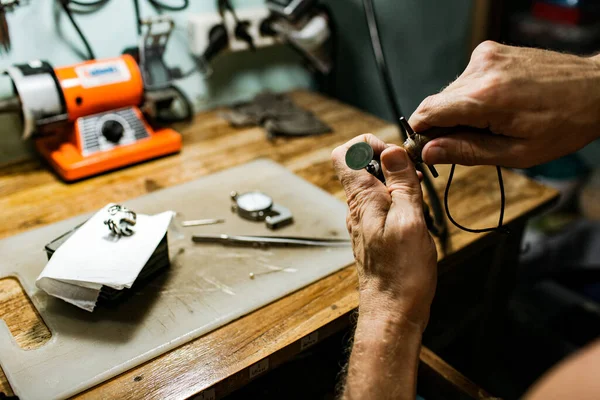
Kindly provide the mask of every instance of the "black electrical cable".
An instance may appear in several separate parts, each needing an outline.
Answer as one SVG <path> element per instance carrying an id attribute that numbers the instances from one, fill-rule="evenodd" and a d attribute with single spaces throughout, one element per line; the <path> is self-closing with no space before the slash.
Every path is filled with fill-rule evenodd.
<path id="1" fill-rule="evenodd" d="M 73 16 L 71 11 L 68 6 L 69 0 L 61 0 L 60 3 L 71 23 L 77 32 L 87 51 L 89 60 L 95 60 L 95 55 L 87 39 L 76 22 Z"/>
<path id="2" fill-rule="evenodd" d="M 391 110 L 398 125 L 400 135 L 404 142 L 407 138 L 404 129 L 400 122 L 402 115 L 401 109 L 393 88 L 393 84 L 386 60 L 383 48 L 373 2 L 372 0 L 363 0 L 363 4 L 371 40 L 371 44 L 374 54 L 376 63 Z M 447 241 L 447 228 L 443 210 L 441 203 L 429 174 L 418 164 L 417 169 L 421 171 L 423 175 L 423 182 L 428 195 L 429 200 L 435 223 L 438 229 L 438 237 L 441 239 L 444 249 Z"/>
<path id="3" fill-rule="evenodd" d="M 139 0 L 133 0 L 134 8 L 135 12 L 136 24 L 138 36 L 140 36 L 142 32 L 141 19 L 141 15 L 140 11 Z"/>
<path id="4" fill-rule="evenodd" d="M 173 5 L 165 4 L 160 1 L 156 0 L 148 0 L 150 4 L 154 6 L 155 8 L 167 11 L 182 11 L 189 7 L 189 0 L 183 0 L 183 4 L 174 6 Z"/>
<path id="5" fill-rule="evenodd" d="M 101 7 L 103 6 L 111 0 L 98 0 L 87 2 L 76 0 L 69 0 L 69 3 L 74 4 L 78 6 L 85 7 L 90 7 L 94 8 L 97 7 Z"/>
<path id="6" fill-rule="evenodd" d="M 229 11 L 232 15 L 237 26 L 240 22 L 238 18 L 234 8 L 229 0 L 217 0 L 217 6 L 219 13 L 223 19 L 226 11 Z"/>
<path id="7" fill-rule="evenodd" d="M 508 228 L 504 227 L 503 223 L 506 199 L 501 167 L 497 166 L 498 183 L 500 190 L 501 202 L 499 218 L 497 227 L 475 229 L 467 228 L 455 221 L 450 212 L 449 207 L 449 193 L 455 170 L 456 164 L 452 164 L 446 188 L 445 190 L 444 201 L 445 208 L 448 218 L 455 226 L 464 231 L 472 233 L 498 232 L 505 233 L 509 233 Z"/>
<path id="8" fill-rule="evenodd" d="M 407 139 L 403 128 L 399 122 L 402 115 L 401 109 L 393 89 L 393 83 L 388 68 L 382 43 L 380 36 L 380 32 L 372 0 L 364 0 L 363 4 L 368 27 L 371 40 L 372 48 L 377 66 L 379 70 L 380 77 L 383 82 L 383 87 L 395 121 L 398 123 L 400 134 L 403 140 Z"/>
<path id="9" fill-rule="evenodd" d="M 391 78 L 388 70 L 374 8 L 373 0 L 363 0 L 363 4 L 371 38 L 371 42 L 376 62 L 384 87 L 391 108 L 397 121 L 400 121 L 401 111 L 400 107 L 395 95 Z M 456 165 L 452 164 L 451 170 L 444 195 L 444 206 L 446 215 L 451 222 L 453 224 L 460 229 L 468 232 L 477 233 L 489 232 L 494 231 L 504 233 L 508 233 L 508 228 L 502 227 L 506 200 L 501 168 L 497 167 L 498 180 L 499 184 L 501 200 L 501 206 L 498 227 L 479 229 L 471 229 L 463 226 L 456 221 L 451 215 L 448 202 L 450 186 L 453 178 Z M 424 174 L 423 182 L 427 191 L 436 223 L 441 227 L 441 233 L 440 237 L 444 242 L 447 237 L 447 231 L 440 200 L 428 174 L 419 166 L 416 167 Z M 399 124 L 401 135 L 404 140 L 406 139 L 403 127 Z"/>
<path id="10" fill-rule="evenodd" d="M 107 5 L 111 0 L 99 0 L 87 2 L 84 2 L 76 0 L 68 0 L 67 4 L 70 10 L 73 14 L 84 15 L 88 14 L 92 14 L 98 11 Z"/>

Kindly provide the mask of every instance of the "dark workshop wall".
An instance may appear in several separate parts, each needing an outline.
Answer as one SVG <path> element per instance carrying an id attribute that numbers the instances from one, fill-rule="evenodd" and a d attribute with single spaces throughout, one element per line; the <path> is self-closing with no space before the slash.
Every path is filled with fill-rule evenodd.
<path id="1" fill-rule="evenodd" d="M 437 92 L 455 78 L 463 69 L 468 59 L 469 52 L 468 48 L 472 22 L 471 16 L 474 0 L 441 1 L 437 0 L 374 0 L 388 63 L 403 112 L 408 116 L 427 95 Z M 331 8 L 338 30 L 338 67 L 334 90 L 337 97 L 344 101 L 387 119 L 391 116 L 376 69 L 361 0 L 325 0 L 325 4 Z"/>

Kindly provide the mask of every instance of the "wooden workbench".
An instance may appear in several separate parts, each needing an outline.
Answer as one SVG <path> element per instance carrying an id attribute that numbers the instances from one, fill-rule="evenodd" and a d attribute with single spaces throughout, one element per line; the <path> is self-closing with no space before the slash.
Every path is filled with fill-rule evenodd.
<path id="1" fill-rule="evenodd" d="M 334 129 L 334 133 L 318 137 L 267 140 L 262 128 L 233 129 L 215 111 L 198 114 L 192 125 L 179 127 L 183 135 L 184 147 L 180 154 L 156 160 L 73 184 L 62 183 L 36 159 L 0 166 L 0 239 L 12 235 L 100 208 L 109 202 L 119 202 L 167 187 L 190 181 L 211 173 L 261 157 L 268 157 L 282 164 L 303 178 L 342 199 L 344 194 L 331 166 L 330 153 L 334 147 L 361 133 L 371 132 L 389 142 L 398 142 L 398 135 L 394 126 L 351 107 L 309 92 L 295 92 L 292 97 L 298 104 L 314 112 Z M 348 325 L 349 315 L 358 305 L 356 272 L 351 266 L 326 278 L 81 394 L 80 398 L 186 398 L 205 391 L 205 398 L 219 397 L 249 381 L 252 373 L 247 370 L 251 366 L 275 368 L 315 340 L 324 338 Z M 497 223 L 499 200 L 495 169 L 490 167 L 458 167 L 450 200 L 454 217 L 469 227 L 492 226 Z M 51 336 L 15 279 L 0 279 L 0 315 L 22 347 L 33 349 L 45 343 Z M 556 198 L 557 193 L 523 177 L 507 171 L 505 177 L 507 204 L 505 220 L 516 228 L 516 239 L 501 239 L 503 243 L 518 242 L 520 228 L 528 217 Z M 497 243 L 497 235 L 474 235 L 450 227 L 449 251 L 445 256 L 440 252 L 440 278 L 452 275 L 461 260 Z M 435 181 L 438 191 L 443 192 L 448 169 L 440 167 L 441 177 Z M 0 373 L 0 392 L 10 393 L 10 387 Z M 430 363 L 436 357 L 424 349 L 422 360 Z M 490 274 L 500 274 L 491 265 Z M 493 306 L 494 299 L 486 302 Z"/>

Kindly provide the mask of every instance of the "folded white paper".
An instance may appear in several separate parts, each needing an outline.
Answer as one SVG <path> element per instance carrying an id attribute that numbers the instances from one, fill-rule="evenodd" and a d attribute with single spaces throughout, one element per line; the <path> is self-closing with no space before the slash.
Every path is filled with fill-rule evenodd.
<path id="1" fill-rule="evenodd" d="M 108 217 L 108 208 L 113 204 L 109 204 L 93 216 L 57 249 L 36 281 L 36 286 L 49 294 L 90 312 L 94 310 L 102 286 L 106 286 L 119 290 L 130 288 L 164 236 L 175 213 L 170 211 L 152 216 L 137 214 L 137 223 L 131 228 L 136 232 L 131 236 L 118 237 L 112 234 L 104 222 Z"/>

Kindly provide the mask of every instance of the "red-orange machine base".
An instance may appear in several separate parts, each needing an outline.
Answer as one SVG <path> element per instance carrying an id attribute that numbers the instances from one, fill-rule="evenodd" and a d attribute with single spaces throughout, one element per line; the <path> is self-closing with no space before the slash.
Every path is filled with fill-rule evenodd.
<path id="1" fill-rule="evenodd" d="M 86 156 L 82 155 L 76 143 L 74 132 L 75 127 L 71 126 L 72 132 L 66 132 L 36 139 L 36 147 L 39 152 L 65 181 L 74 181 L 158 157 L 178 152 L 181 148 L 181 135 L 175 131 L 167 128 L 154 131 L 150 127 L 146 126 L 149 137 L 128 145 L 119 146 L 107 151 L 102 151 Z"/>

